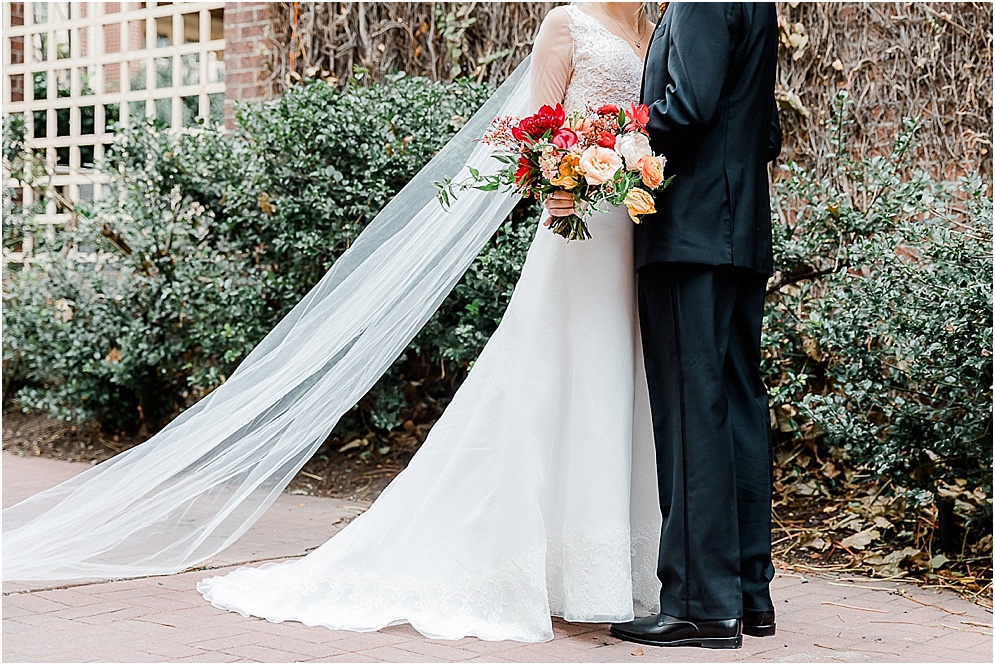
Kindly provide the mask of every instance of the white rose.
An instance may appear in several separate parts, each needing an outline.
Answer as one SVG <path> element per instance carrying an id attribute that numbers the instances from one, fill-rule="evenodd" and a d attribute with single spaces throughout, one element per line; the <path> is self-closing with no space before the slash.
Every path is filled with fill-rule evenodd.
<path id="1" fill-rule="evenodd" d="M 652 154 L 648 137 L 644 134 L 640 132 L 628 132 L 617 138 L 615 148 L 615 150 L 623 157 L 627 170 L 637 170 L 640 168 L 636 163 L 644 156 Z"/>

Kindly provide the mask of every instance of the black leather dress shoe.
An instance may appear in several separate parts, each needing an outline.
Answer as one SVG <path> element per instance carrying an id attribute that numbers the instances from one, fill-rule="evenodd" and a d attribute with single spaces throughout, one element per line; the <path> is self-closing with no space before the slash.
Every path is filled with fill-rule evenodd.
<path id="1" fill-rule="evenodd" d="M 748 610 L 744 611 L 742 632 L 745 634 L 757 637 L 765 637 L 775 635 L 775 615 L 774 611 L 752 611 Z"/>
<path id="2" fill-rule="evenodd" d="M 623 640 L 656 646 L 697 646 L 707 648 L 740 648 L 742 644 L 742 625 L 740 619 L 712 620 L 680 619 L 663 614 L 639 618 L 629 622 L 613 624 L 610 629 L 611 635 Z"/>

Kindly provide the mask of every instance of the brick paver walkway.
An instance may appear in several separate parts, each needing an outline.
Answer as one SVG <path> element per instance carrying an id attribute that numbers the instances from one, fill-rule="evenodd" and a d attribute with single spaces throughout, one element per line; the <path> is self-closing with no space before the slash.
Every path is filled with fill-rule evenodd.
<path id="1" fill-rule="evenodd" d="M 992 662 L 991 613 L 948 592 L 936 592 L 897 582 L 854 578 L 837 579 L 780 571 L 772 586 L 778 613 L 778 633 L 771 638 L 746 638 L 741 650 L 667 649 L 638 646 L 609 637 L 606 625 L 554 622 L 555 639 L 547 643 L 486 642 L 471 638 L 455 641 L 429 640 L 405 625 L 370 633 L 335 631 L 292 623 L 276 624 L 219 610 L 207 604 L 195 590 L 196 582 L 240 563 L 296 556 L 320 544 L 363 508 L 363 504 L 285 494 L 239 542 L 208 565 L 219 567 L 171 576 L 122 581 L 60 584 L 3 584 L 3 661 L 8 662 L 287 662 L 302 661 L 325 662 L 734 662 L 738 661 L 837 662 Z M 25 458 L 3 453 L 3 502 L 5 506 L 78 472 L 87 466 L 39 458 Z"/>

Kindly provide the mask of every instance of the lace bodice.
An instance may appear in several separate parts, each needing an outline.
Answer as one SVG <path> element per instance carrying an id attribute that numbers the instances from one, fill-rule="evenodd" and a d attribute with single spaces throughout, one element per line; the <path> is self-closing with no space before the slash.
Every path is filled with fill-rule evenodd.
<path id="1" fill-rule="evenodd" d="M 621 107 L 628 107 L 630 103 L 638 101 L 644 63 L 627 42 L 607 29 L 596 19 L 574 6 L 565 6 L 570 20 L 570 29 L 573 40 L 573 75 L 567 87 L 563 104 L 565 111 L 583 110 L 589 105 L 614 104 Z"/>
<path id="2" fill-rule="evenodd" d="M 597 19 L 585 13 L 574 5 L 554 7 L 544 18 L 533 45 L 531 68 L 532 83 L 530 108 L 534 110 L 545 104 L 554 105 L 561 103 L 567 111 L 583 110 L 589 105 L 613 104 L 628 107 L 631 102 L 638 101 L 643 67 L 642 59 L 623 38 L 613 33 Z"/>

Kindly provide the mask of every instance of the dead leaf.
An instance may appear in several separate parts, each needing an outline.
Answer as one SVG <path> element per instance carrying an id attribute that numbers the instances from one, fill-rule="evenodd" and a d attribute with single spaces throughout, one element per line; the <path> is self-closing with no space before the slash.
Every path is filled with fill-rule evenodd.
<path id="1" fill-rule="evenodd" d="M 930 568 L 936 569 L 942 566 L 950 561 L 947 557 L 942 554 L 938 554 L 930 560 Z"/>
<path id="2" fill-rule="evenodd" d="M 824 355 L 819 348 L 818 340 L 807 336 L 803 336 L 802 341 L 802 346 L 808 357 L 817 362 L 822 362 L 824 359 Z"/>
<path id="3" fill-rule="evenodd" d="M 864 557 L 861 563 L 872 567 L 877 575 L 884 577 L 893 577 L 905 575 L 905 572 L 901 567 L 909 558 L 919 556 L 922 552 L 915 548 L 907 547 L 897 551 L 891 552 L 885 555 L 878 554 Z"/>
<path id="4" fill-rule="evenodd" d="M 880 537 L 880 532 L 876 529 L 872 527 L 846 537 L 840 543 L 843 547 L 851 549 L 862 550 L 873 541 Z"/>
<path id="5" fill-rule="evenodd" d="M 271 197 L 267 192 L 263 192 L 258 195 L 257 200 L 258 207 L 264 214 L 271 215 L 275 213 L 275 207 L 271 202 Z"/>
<path id="6" fill-rule="evenodd" d="M 60 299 L 53 303 L 55 310 L 54 317 L 58 320 L 65 322 L 72 320 L 73 316 L 73 310 L 68 300 Z"/>
<path id="7" fill-rule="evenodd" d="M 809 549 L 820 551 L 824 551 L 829 547 L 831 543 L 825 539 L 819 536 L 814 536 L 800 544 L 800 548 Z"/>
<path id="8" fill-rule="evenodd" d="M 818 484 L 814 479 L 810 479 L 804 482 L 797 482 L 791 485 L 790 488 L 791 493 L 802 496 L 812 496 L 818 493 Z"/>
<path id="9" fill-rule="evenodd" d="M 799 96 L 793 92 L 788 91 L 786 92 L 780 92 L 776 94 L 776 101 L 781 109 L 789 110 L 793 110 L 804 118 L 809 118 L 811 114 L 802 102 Z"/>
<path id="10" fill-rule="evenodd" d="M 894 525 L 886 518 L 879 515 L 874 517 L 873 522 L 874 526 L 878 527 L 882 529 L 888 529 L 893 528 Z"/>
<path id="11" fill-rule="evenodd" d="M 339 448 L 338 452 L 342 453 L 345 452 L 363 447 L 367 444 L 367 440 L 364 438 L 360 438 L 349 442 Z"/>
<path id="12" fill-rule="evenodd" d="M 861 518 L 858 514 L 851 512 L 847 512 L 841 520 L 832 525 L 829 529 L 831 531 L 848 528 L 854 531 L 860 531 L 863 525 Z"/>
<path id="13" fill-rule="evenodd" d="M 638 647 L 630 654 L 633 656 L 642 656 L 644 655 L 644 651 L 642 647 Z"/>
<path id="14" fill-rule="evenodd" d="M 792 60 L 795 61 L 799 60 L 804 55 L 805 49 L 808 43 L 808 37 L 804 36 L 799 45 L 798 48 L 792 56 Z"/>
<path id="15" fill-rule="evenodd" d="M 122 355 L 119 349 L 115 347 L 110 350 L 106 356 L 105 359 L 107 362 L 116 363 L 121 361 Z"/>
<path id="16" fill-rule="evenodd" d="M 823 476 L 829 479 L 834 478 L 840 474 L 840 471 L 832 461 L 828 461 L 823 464 L 821 471 Z M 829 507 L 833 510 L 837 507 L 836 506 Z M 824 510 L 824 512 L 831 512 L 831 510 Z"/>

